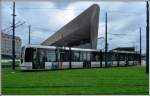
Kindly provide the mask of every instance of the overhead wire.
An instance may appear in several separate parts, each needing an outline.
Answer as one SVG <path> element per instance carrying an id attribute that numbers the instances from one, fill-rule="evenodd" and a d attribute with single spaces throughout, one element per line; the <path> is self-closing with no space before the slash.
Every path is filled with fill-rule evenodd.
<path id="1" fill-rule="evenodd" d="M 24 8 L 26 7 L 22 8 L 24 7 L 20 8 L 16 8 L 16 9 L 21 10 L 33 10 L 40 9 L 44 9 L 57 10 L 55 9 L 59 10 L 57 9 L 62 10 L 75 10 L 73 11 L 77 10 L 75 11 L 79 10 L 77 11 L 81 10 L 79 11 L 84 10 L 86 9 L 71 9 L 57 8 L 32 8 L 34 7 L 30 8 Z M 130 15 L 128 14 L 132 15 L 130 14 L 134 15 L 137 15 L 143 13 L 141 12 L 137 13 L 139 12 L 125 12 L 113 11 L 101 10 L 102 11 L 106 12 L 104 11 L 106 11 L 110 13 L 111 14 L 121 14 Z M 120 34 L 115 33 L 117 34 L 113 33 L 114 34 L 111 33 L 108 34 L 120 36 L 122 35 Z M 44 28 L 38 28 L 41 29 L 46 29 Z M 32 27 L 34 27 L 33 25 Z M 49 30 L 49 29 L 48 28 L 48 30 Z"/>
<path id="2" fill-rule="evenodd" d="M 59 10 L 75 10 L 73 11 L 81 10 L 79 11 L 84 10 L 86 9 L 73 9 L 61 8 L 57 8 L 53 7 L 55 8 L 51 7 L 44 7 L 46 8 L 42 7 L 44 8 L 40 7 L 19 7 L 15 9 L 22 10 L 37 10 L 42 9 L 47 10 L 45 9 L 56 10 L 54 11 Z M 114 10 L 106 10 L 100 9 L 100 11 L 107 12 L 113 14 L 111 13 L 116 14 L 125 14 L 130 15 L 128 14 L 132 15 L 130 14 L 134 15 L 138 15 L 144 13 L 142 12 L 130 11 L 126 12 L 128 11 Z M 3 9 L 9 9 L 7 8 L 0 8 Z"/>

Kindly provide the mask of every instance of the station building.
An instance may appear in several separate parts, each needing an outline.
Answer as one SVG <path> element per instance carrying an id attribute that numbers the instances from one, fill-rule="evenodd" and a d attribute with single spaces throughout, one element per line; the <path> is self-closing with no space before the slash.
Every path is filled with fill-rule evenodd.
<path id="1" fill-rule="evenodd" d="M 44 41 L 43 40 L 42 45 L 47 45 L 63 47 L 63 46 L 70 47 L 81 48 L 96 49 L 97 47 L 98 28 L 99 22 L 99 15 L 100 9 L 98 5 L 96 4 L 94 4 L 91 6 L 83 12 L 78 16 L 71 21 L 59 30 L 56 32 L 51 36 Z"/>

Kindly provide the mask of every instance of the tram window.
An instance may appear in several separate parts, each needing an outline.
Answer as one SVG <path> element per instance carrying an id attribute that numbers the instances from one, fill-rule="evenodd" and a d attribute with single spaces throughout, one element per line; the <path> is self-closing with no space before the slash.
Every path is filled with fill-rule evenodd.
<path id="1" fill-rule="evenodd" d="M 92 52 L 91 57 L 91 61 L 97 61 L 96 58 L 97 60 L 96 54 L 97 56 L 96 52 Z"/>
<path id="2" fill-rule="evenodd" d="M 113 52 L 111 56 L 112 57 L 112 61 L 115 61 L 115 54 Z"/>
<path id="3" fill-rule="evenodd" d="M 65 63 L 66 59 L 65 52 L 63 51 L 61 52 L 60 53 L 60 61 L 63 62 L 64 61 Z"/>
<path id="4" fill-rule="evenodd" d="M 36 51 L 35 49 L 31 48 L 26 48 L 25 57 L 25 62 L 32 62 L 33 60 L 33 52 Z"/>
<path id="5" fill-rule="evenodd" d="M 100 61 L 99 58 L 99 54 L 95 52 L 91 54 L 91 61 Z"/>
<path id="6" fill-rule="evenodd" d="M 45 49 L 41 48 L 38 48 L 37 51 L 37 56 L 38 62 L 43 63 L 41 62 L 46 62 L 47 60 Z"/>
<path id="7" fill-rule="evenodd" d="M 86 59 L 86 52 L 83 52 L 83 61 L 87 60 Z"/>
<path id="8" fill-rule="evenodd" d="M 105 53 L 103 51 L 102 56 L 102 60 L 105 60 Z"/>
<path id="9" fill-rule="evenodd" d="M 111 53 L 107 53 L 107 60 L 110 61 L 112 60 L 112 56 Z"/>
<path id="10" fill-rule="evenodd" d="M 47 60 L 48 62 L 52 62 L 56 61 L 56 55 L 55 50 L 48 49 L 46 50 Z"/>
<path id="11" fill-rule="evenodd" d="M 87 60 L 90 61 L 90 54 L 91 56 L 90 52 L 87 52 Z"/>
<path id="12" fill-rule="evenodd" d="M 58 61 L 64 62 L 68 62 L 69 60 L 69 51 L 67 50 L 59 50 L 58 53 Z"/>
<path id="13" fill-rule="evenodd" d="M 133 55 L 131 53 L 130 57 L 127 58 L 131 61 L 133 60 Z"/>
<path id="14" fill-rule="evenodd" d="M 76 62 L 79 62 L 80 60 L 80 55 L 79 51 L 73 51 L 72 54 L 72 60 Z"/>
<path id="15" fill-rule="evenodd" d="M 124 57 L 121 53 L 120 55 L 120 61 L 123 61 L 124 59 Z"/>
<path id="16" fill-rule="evenodd" d="M 70 61 L 68 60 L 69 56 L 69 51 L 65 50 L 63 50 L 62 52 L 61 50 L 60 57 L 60 61 L 64 61 L 65 62 Z"/>
<path id="17" fill-rule="evenodd" d="M 124 58 L 130 61 L 132 57 L 129 55 Z"/>
<path id="18" fill-rule="evenodd" d="M 80 52 L 80 61 L 83 61 L 83 52 Z"/>
<path id="19" fill-rule="evenodd" d="M 100 57 L 98 53 L 96 56 L 96 61 L 100 61 Z"/>

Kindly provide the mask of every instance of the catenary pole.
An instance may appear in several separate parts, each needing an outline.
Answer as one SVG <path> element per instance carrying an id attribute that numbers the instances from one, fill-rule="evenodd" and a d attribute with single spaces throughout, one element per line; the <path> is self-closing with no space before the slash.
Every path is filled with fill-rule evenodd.
<path id="1" fill-rule="evenodd" d="M 105 65 L 107 68 L 107 52 L 108 48 L 107 37 L 107 13 L 106 11 L 105 22 Z"/>
<path id="2" fill-rule="evenodd" d="M 142 45 L 141 40 L 141 26 L 140 29 L 140 55 L 139 62 L 141 67 L 141 58 L 142 52 L 141 43 Z"/>
<path id="3" fill-rule="evenodd" d="M 29 25 L 29 46 L 30 44 L 30 35 L 31 31 L 30 33 L 31 29 L 31 25 Z"/>
<path id="4" fill-rule="evenodd" d="M 12 28 L 13 26 L 13 30 L 12 43 L 12 69 L 15 70 L 15 15 L 16 17 L 15 12 L 15 0 L 13 3 L 13 15 L 12 13 L 13 19 L 13 24 Z"/>
<path id="5" fill-rule="evenodd" d="M 147 18 L 146 23 L 147 23 L 146 30 L 146 73 L 149 73 L 149 2 L 147 0 L 146 5 L 146 10 L 147 8 L 146 13 Z"/>

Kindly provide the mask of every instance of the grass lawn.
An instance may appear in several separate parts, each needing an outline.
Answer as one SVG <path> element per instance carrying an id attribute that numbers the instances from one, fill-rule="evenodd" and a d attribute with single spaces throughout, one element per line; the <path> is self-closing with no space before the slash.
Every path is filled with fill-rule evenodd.
<path id="1" fill-rule="evenodd" d="M 12 61 L 6 61 L 8 60 L 4 61 L 1 61 L 1 65 L 12 65 Z M 20 61 L 15 61 L 15 64 L 18 65 L 19 65 Z"/>
<path id="2" fill-rule="evenodd" d="M 145 72 L 145 68 L 143 67 L 117 67 L 113 68 L 103 68 L 83 69 L 62 70 L 49 71 L 45 71 L 27 72 L 22 72 L 18 70 L 14 71 L 13 71 L 9 68 L 2 68 L 2 94 L 144 94 L 148 94 L 148 76 Z"/>

